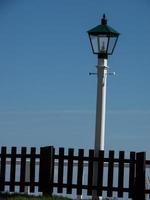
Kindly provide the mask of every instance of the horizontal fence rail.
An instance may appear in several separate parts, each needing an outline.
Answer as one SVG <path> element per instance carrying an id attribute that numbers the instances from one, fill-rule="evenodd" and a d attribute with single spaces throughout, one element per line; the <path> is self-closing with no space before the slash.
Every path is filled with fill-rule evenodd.
<path id="1" fill-rule="evenodd" d="M 20 152 L 18 152 L 16 147 L 12 147 L 10 152 L 7 152 L 7 147 L 2 147 L 0 155 L 0 192 L 8 191 L 13 192 L 19 191 L 20 193 L 28 191 L 32 193 L 37 191 L 47 195 L 52 195 L 55 189 L 59 193 L 63 193 L 65 189 L 67 194 L 72 194 L 75 189 L 77 195 L 82 195 L 84 190 L 88 196 L 91 196 L 93 191 L 96 191 L 98 196 L 102 196 L 105 191 L 108 197 L 112 197 L 114 193 L 119 197 L 123 197 L 124 193 L 128 193 L 128 198 L 132 198 L 134 200 L 142 200 L 147 199 L 145 195 L 150 193 L 150 190 L 146 188 L 146 168 L 150 167 L 150 161 L 146 159 L 146 154 L 143 152 L 139 153 L 131 152 L 128 158 L 125 157 L 125 152 L 121 150 L 116 158 L 114 151 L 109 151 L 109 155 L 105 156 L 103 151 L 99 151 L 98 157 L 94 157 L 94 150 L 89 150 L 87 155 L 83 149 L 79 149 L 76 153 L 74 149 L 70 149 L 66 152 L 64 148 L 59 148 L 59 152 L 52 146 L 47 147 L 41 147 L 39 153 L 35 147 L 28 148 L 22 147 Z M 93 184 L 93 172 L 95 162 L 97 165 L 98 175 L 96 184 Z M 86 176 L 83 174 L 86 169 Z"/>

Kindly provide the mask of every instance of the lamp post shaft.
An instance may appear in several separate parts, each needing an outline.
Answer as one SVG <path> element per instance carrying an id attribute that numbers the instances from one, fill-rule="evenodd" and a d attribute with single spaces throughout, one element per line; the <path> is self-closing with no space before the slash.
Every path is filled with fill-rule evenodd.
<path id="1" fill-rule="evenodd" d="M 107 78 L 107 74 L 108 68 L 107 63 L 107 59 L 103 58 L 98 58 L 97 73 L 97 93 L 96 112 L 96 117 L 95 136 L 95 141 L 94 152 L 96 157 L 98 157 L 99 151 L 100 150 L 104 150 L 105 140 L 105 128 L 106 102 L 106 94 Z M 96 162 L 94 162 L 93 175 L 93 185 L 97 186 L 98 168 L 98 163 Z M 96 190 L 93 190 L 92 195 L 92 200 L 102 200 L 102 197 L 98 197 L 97 194 Z"/>
<path id="2" fill-rule="evenodd" d="M 103 58 L 98 58 L 97 73 L 97 95 L 96 112 L 96 118 L 95 135 L 95 145 L 94 150 L 95 148 L 95 152 L 96 156 L 99 150 L 104 150 L 105 138 L 105 127 L 106 103 L 106 94 L 107 76 L 107 72 L 108 68 L 107 63 L 107 59 Z"/>

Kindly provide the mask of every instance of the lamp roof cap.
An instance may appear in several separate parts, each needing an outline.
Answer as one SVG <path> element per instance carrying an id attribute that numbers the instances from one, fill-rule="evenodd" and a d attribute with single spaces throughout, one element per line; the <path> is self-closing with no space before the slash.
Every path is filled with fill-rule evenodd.
<path id="1" fill-rule="evenodd" d="M 103 14 L 103 18 L 101 20 L 101 24 L 89 30 L 88 33 L 90 35 L 96 36 L 97 35 L 106 35 L 110 37 L 117 37 L 121 34 L 118 32 L 113 28 L 107 25 L 107 21 L 106 16 L 107 15 Z"/>

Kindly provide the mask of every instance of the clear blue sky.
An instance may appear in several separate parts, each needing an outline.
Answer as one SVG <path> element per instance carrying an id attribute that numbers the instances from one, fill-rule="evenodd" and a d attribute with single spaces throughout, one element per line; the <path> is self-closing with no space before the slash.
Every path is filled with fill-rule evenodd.
<path id="1" fill-rule="evenodd" d="M 117 76 L 108 76 L 107 103 L 106 138 L 106 149 L 147 151 L 150 154 L 150 149 L 149 145 L 150 139 L 150 63 L 149 59 L 150 55 L 150 0 L 123 0 L 125 1 L 116 0 L 112 1 L 108 0 L 37 0 L 1 0 L 0 3 L 0 137 L 0 145 L 14 146 L 40 146 L 49 145 L 80 148 L 93 148 L 95 132 L 96 82 L 96 76 L 88 76 L 88 72 L 94 72 L 97 61 L 96 56 L 92 54 L 88 37 L 86 31 L 99 24 L 102 14 L 106 13 L 109 24 L 121 33 L 119 40 L 114 53 L 109 59 L 109 63 L 110 71 L 115 71 Z"/>

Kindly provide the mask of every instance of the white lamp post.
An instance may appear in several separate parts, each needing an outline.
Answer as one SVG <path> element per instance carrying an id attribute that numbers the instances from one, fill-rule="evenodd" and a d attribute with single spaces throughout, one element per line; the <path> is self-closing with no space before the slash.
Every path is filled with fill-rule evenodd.
<path id="1" fill-rule="evenodd" d="M 119 35 L 119 33 L 115 30 L 114 29 L 107 25 L 107 21 L 105 17 L 105 15 L 103 15 L 103 17 L 101 21 L 101 24 L 88 31 L 88 32 L 93 53 L 98 55 L 97 76 L 97 96 L 96 113 L 96 117 L 95 138 L 95 144 L 94 148 L 95 152 L 95 156 L 97 157 L 99 153 L 99 150 L 104 150 L 105 138 L 105 128 L 106 98 L 107 73 L 108 69 L 107 62 L 108 55 L 112 54 L 116 45 Z M 96 163 L 95 164 L 94 169 L 94 173 L 93 184 L 97 186 L 98 167 Z M 93 194 L 93 199 L 98 199 L 96 191 L 94 191 Z"/>

